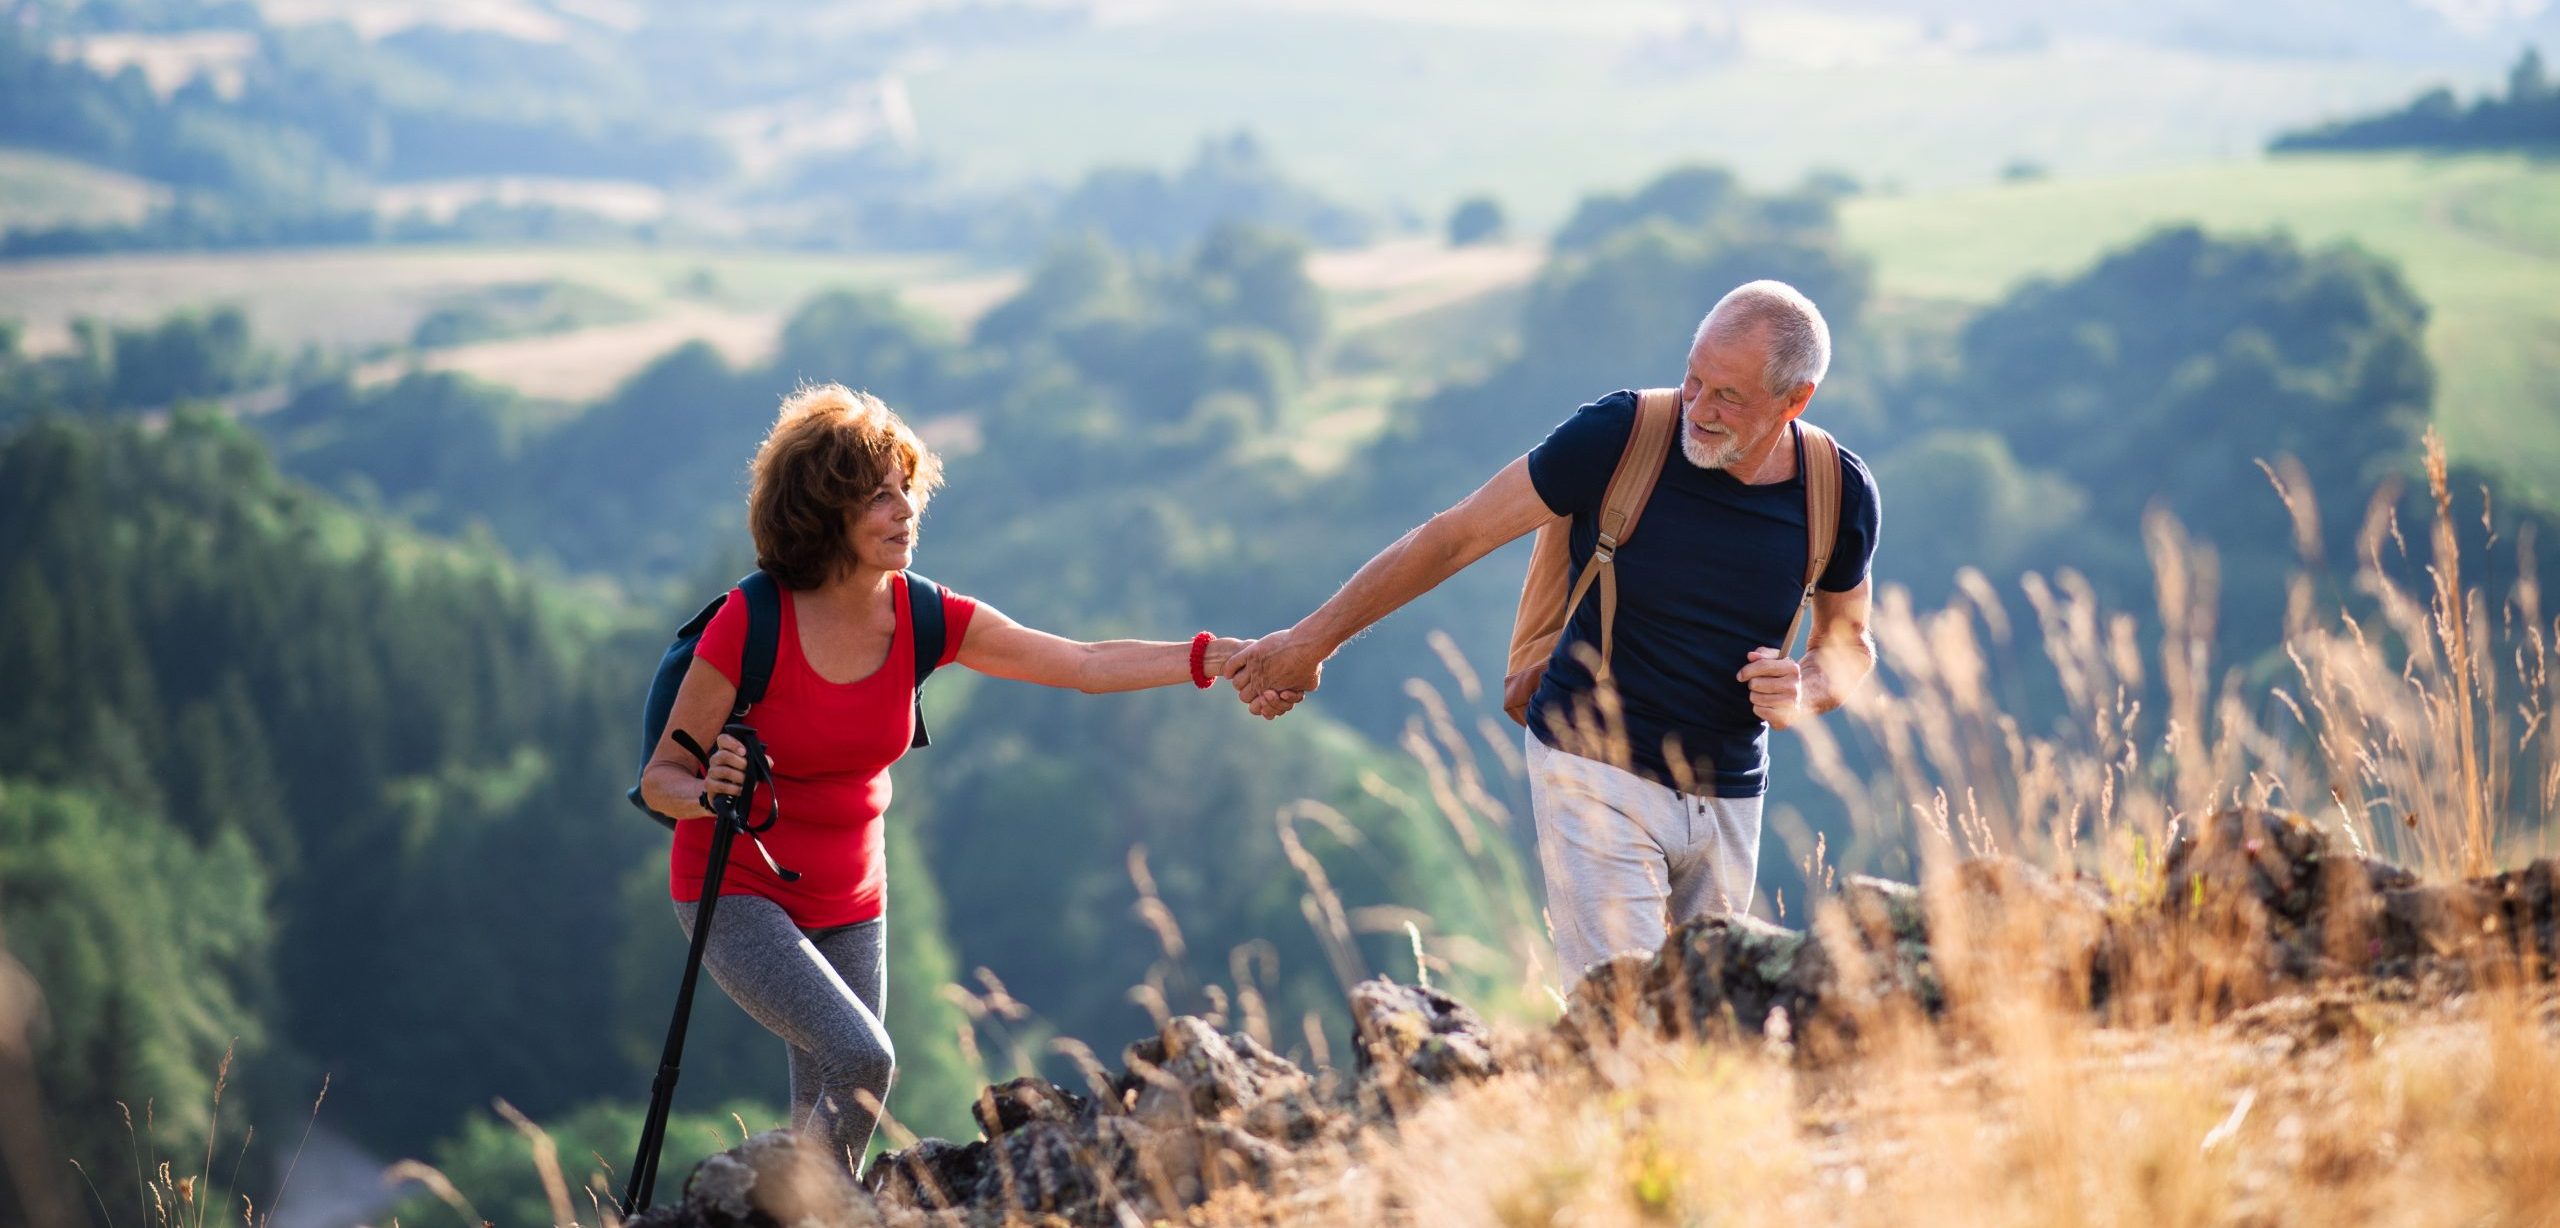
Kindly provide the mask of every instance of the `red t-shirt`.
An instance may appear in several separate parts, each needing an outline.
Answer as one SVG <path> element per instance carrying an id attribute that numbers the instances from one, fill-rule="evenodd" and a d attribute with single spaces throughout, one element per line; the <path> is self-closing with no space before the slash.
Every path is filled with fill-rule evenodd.
<path id="1" fill-rule="evenodd" d="M 792 592 L 784 588 L 774 670 L 765 697 L 747 713 L 772 758 L 774 788 L 758 788 L 752 821 L 762 822 L 778 789 L 782 819 L 760 836 L 777 863 L 802 875 L 798 882 L 783 883 L 743 837 L 734 842 L 720 894 L 755 894 L 775 901 L 803 929 L 847 925 L 878 918 L 885 907 L 885 872 L 881 820 L 893 793 L 888 767 L 908 749 L 913 733 L 914 653 L 905 578 L 892 578 L 895 631 L 884 663 L 868 677 L 840 684 L 820 676 L 802 653 Z M 747 619 L 743 595 L 734 590 L 698 640 L 696 655 L 734 683 L 739 675 Z M 670 856 L 670 894 L 679 902 L 699 899 L 713 832 L 707 820 L 678 823 Z M 944 590 L 945 666 L 956 659 L 978 602 Z"/>

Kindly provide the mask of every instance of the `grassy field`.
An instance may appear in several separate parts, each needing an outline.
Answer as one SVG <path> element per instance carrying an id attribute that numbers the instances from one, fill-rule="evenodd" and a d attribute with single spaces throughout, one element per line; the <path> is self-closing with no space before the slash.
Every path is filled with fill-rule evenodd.
<path id="1" fill-rule="evenodd" d="M 2496 469 L 2547 500 L 2560 495 L 2560 356 L 2560 164 L 2497 156 L 2446 158 L 2395 156 L 2290 158 L 2113 177 L 2045 181 L 1935 194 L 1861 199 L 1848 204 L 1843 218 L 1853 244 L 1875 256 L 1887 311 L 1908 314 L 1939 304 L 1987 304 L 2027 277 L 2070 274 L 2157 226 L 2185 220 L 2229 232 L 2289 231 L 2309 244 L 2349 241 L 2397 261 L 2432 311 L 2428 344 L 2439 375 L 2437 417 L 2454 457 Z"/>
<path id="2" fill-rule="evenodd" d="M 390 378 L 413 365 L 463 372 L 551 401 L 573 403 L 599 397 L 648 362 L 690 340 L 707 340 L 741 365 L 765 356 L 792 307 L 824 289 L 849 286 L 891 291 L 918 310 L 961 329 L 1018 285 L 1019 274 L 937 257 L 853 256 L 782 252 L 698 252 L 603 248 L 383 248 L 121 255 L 0 264 L 0 316 L 25 322 L 29 347 L 43 351 L 68 344 L 70 321 L 86 316 L 122 323 L 143 322 L 180 308 L 237 303 L 267 343 L 289 351 L 310 343 L 330 352 L 377 355 L 362 368 L 366 378 Z M 1318 254 L 1309 271 L 1330 293 L 1337 329 L 1402 354 L 1449 349 L 1442 325 L 1504 302 L 1534 273 L 1542 254 L 1532 246 L 1449 249 L 1431 241 L 1403 241 L 1361 251 Z M 453 346 L 415 355 L 400 351 L 428 313 L 496 287 L 539 282 L 588 287 L 635 307 L 642 316 L 578 329 Z M 1329 409 L 1350 394 L 1327 389 Z M 1378 413 L 1382 399 L 1351 397 Z"/>
<path id="3" fill-rule="evenodd" d="M 21 150 L 0 150 L 0 232 L 23 228 L 40 228 L 71 223 L 97 224 L 138 220 L 168 195 L 167 189 L 127 175 L 50 155 Z"/>
<path id="4" fill-rule="evenodd" d="M 0 265 L 0 316 L 25 322 L 29 347 L 41 350 L 67 345 L 69 322 L 80 317 L 139 323 L 179 308 L 235 303 L 247 311 L 261 339 L 288 352 L 307 344 L 338 353 L 380 354 L 407 344 L 420 321 L 437 308 L 493 286 L 550 280 L 591 287 L 636 305 L 644 318 L 543 336 L 522 337 L 436 350 L 421 362 L 513 385 L 546 400 L 579 401 L 602 394 L 644 364 L 690 339 L 709 339 L 736 362 L 752 361 L 766 352 L 788 310 L 821 289 L 849 286 L 891 290 L 922 310 L 962 327 L 1014 285 L 1014 275 L 943 258 L 596 248 L 472 248 L 378 247 L 264 252 L 147 254 L 59 259 Z M 386 359 L 367 367 L 373 373 L 394 372 L 406 362 Z"/>
<path id="5" fill-rule="evenodd" d="M 1435 220 L 1466 192 L 1491 189 L 1532 229 L 1554 224 L 1585 191 L 1634 184 L 1681 160 L 1717 161 L 1764 183 L 1791 182 L 1812 166 L 1852 167 L 1861 178 L 1928 190 L 1987 181 L 2016 159 L 2072 176 L 2245 157 L 2277 129 L 2401 101 L 2443 73 L 2426 65 L 2198 53 L 2062 37 L 2008 46 L 1911 18 L 1772 11 L 1700 18 L 1655 6 L 1554 6 L 1546 19 L 1510 5 L 1507 20 L 1473 19 L 1447 5 L 1427 11 L 1269 10 L 1207 5 L 1153 8 L 1061 38 L 971 48 L 916 68 L 908 77 L 923 150 L 962 175 L 992 184 L 1037 175 L 1068 181 L 1099 161 L 1176 164 L 1204 133 L 1252 128 L 1293 174 L 1364 205 L 1403 204 Z"/>
<path id="6" fill-rule="evenodd" d="M 261 334 L 281 344 L 353 348 L 404 343 L 424 314 L 455 296 L 495 284 L 551 280 L 585 284 L 646 306 L 684 302 L 733 311 L 763 312 L 784 309 L 825 286 L 864 285 L 908 292 L 923 305 L 948 304 L 954 284 L 965 286 L 984 272 L 945 258 L 772 252 L 712 252 L 598 247 L 522 248 L 376 247 L 247 252 L 151 253 L 0 264 L 0 315 L 25 321 L 31 346 L 59 343 L 70 320 L 84 316 L 116 321 L 145 320 L 179 307 L 235 302 L 248 311 Z"/>

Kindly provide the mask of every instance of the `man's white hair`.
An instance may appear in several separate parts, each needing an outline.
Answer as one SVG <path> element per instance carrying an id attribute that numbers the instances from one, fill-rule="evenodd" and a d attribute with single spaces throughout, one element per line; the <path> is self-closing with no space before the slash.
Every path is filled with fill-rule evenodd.
<path id="1" fill-rule="evenodd" d="M 1809 298 L 1786 283 L 1765 279 L 1744 284 L 1727 293 L 1700 322 L 1693 336 L 1692 350 L 1712 332 L 1721 340 L 1746 336 L 1764 326 L 1768 329 L 1769 353 L 1763 377 L 1766 392 L 1789 395 L 1806 383 L 1819 384 L 1826 375 L 1831 355 L 1830 333 L 1821 312 Z"/>

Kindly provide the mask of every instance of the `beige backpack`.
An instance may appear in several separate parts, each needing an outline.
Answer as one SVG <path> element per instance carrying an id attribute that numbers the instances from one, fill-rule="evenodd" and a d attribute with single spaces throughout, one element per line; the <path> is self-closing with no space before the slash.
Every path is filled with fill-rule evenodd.
<path id="1" fill-rule="evenodd" d="M 1527 710 L 1568 621 L 1596 581 L 1601 599 L 1598 682 L 1608 683 L 1616 605 L 1614 554 L 1631 538 L 1662 469 L 1679 419 L 1677 389 L 1651 389 L 1640 392 L 1635 424 L 1604 495 L 1597 543 L 1590 562 L 1568 590 L 1570 517 L 1556 517 L 1538 529 L 1508 652 L 1503 700 L 1507 715 L 1525 726 Z M 1836 442 L 1827 432 L 1799 419 L 1795 424 L 1802 437 L 1808 530 L 1808 560 L 1800 603 L 1780 649 L 1790 654 L 1836 542 L 1840 496 L 1840 466 Z"/>

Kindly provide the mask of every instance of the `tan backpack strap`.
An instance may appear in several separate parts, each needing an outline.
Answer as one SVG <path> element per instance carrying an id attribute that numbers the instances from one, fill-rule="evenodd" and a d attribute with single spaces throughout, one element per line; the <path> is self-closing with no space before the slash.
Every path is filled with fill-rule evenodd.
<path id="1" fill-rule="evenodd" d="M 1570 581 L 1570 518 L 1556 517 L 1538 530 L 1515 621 L 1504 681 L 1504 709 L 1516 721 L 1526 723 L 1526 708 L 1542 679 L 1547 661 L 1574 612 L 1597 583 L 1601 596 L 1600 677 L 1605 679 L 1613 643 L 1616 596 L 1613 559 L 1617 550 L 1629 540 L 1662 470 L 1679 416 L 1676 389 L 1656 389 L 1639 392 L 1636 417 L 1598 509 L 1598 535 L 1593 556 Z"/>
<path id="2" fill-rule="evenodd" d="M 1677 389 L 1647 389 L 1638 393 L 1638 404 L 1630 438 L 1604 495 L 1594 553 L 1567 607 L 1568 618 L 1596 574 L 1601 591 L 1600 666 L 1597 682 L 1610 677 L 1616 600 L 1614 554 L 1631 538 L 1664 466 L 1670 441 L 1679 419 Z"/>
<path id="3" fill-rule="evenodd" d="M 1824 574 L 1836 547 L 1841 499 L 1841 467 L 1837 441 L 1822 429 L 1799 419 L 1794 424 L 1801 446 L 1800 461 L 1807 503 L 1808 559 L 1799 606 L 1780 649 L 1792 657 L 1798 632 L 1805 627 L 1820 577 Z M 1807 629 L 1807 653 L 1814 648 Z"/>
<path id="4" fill-rule="evenodd" d="M 1595 560 L 1608 560 L 1631 536 L 1660 477 L 1672 433 L 1678 419 L 1677 389 L 1650 389 L 1641 391 L 1630 437 L 1607 487 L 1600 512 Z"/>

